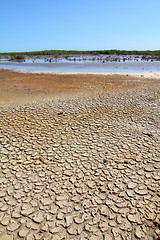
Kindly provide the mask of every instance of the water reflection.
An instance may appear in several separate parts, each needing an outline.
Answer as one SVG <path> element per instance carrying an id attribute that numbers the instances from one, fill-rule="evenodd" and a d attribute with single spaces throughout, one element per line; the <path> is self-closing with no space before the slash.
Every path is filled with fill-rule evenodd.
<path id="1" fill-rule="evenodd" d="M 160 61 L 153 60 L 152 58 L 145 58 L 141 56 L 122 56 L 124 55 L 118 56 L 113 55 L 107 56 L 102 55 L 94 56 L 87 55 L 83 56 L 77 55 L 78 56 L 52 57 L 48 56 L 42 57 L 28 57 L 22 62 L 8 61 L 10 60 L 4 58 L 0 59 L 0 69 L 8 69 L 16 71 L 27 72 L 35 72 L 42 71 L 40 72 L 65 73 L 79 72 L 90 73 L 152 73 L 150 72 L 160 73 Z"/>

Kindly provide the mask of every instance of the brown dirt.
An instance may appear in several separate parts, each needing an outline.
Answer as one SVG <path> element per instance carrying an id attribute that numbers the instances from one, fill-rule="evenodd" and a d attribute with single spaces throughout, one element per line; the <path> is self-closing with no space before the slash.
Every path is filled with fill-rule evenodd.
<path id="1" fill-rule="evenodd" d="M 42 99 L 56 96 L 69 95 L 73 95 L 81 93 L 91 93 L 101 92 L 122 91 L 131 89 L 136 88 L 145 88 L 152 87 L 160 85 L 160 80 L 156 79 L 149 79 L 145 78 L 135 77 L 125 75 L 112 75 L 90 74 L 68 74 L 60 75 L 38 74 L 26 74 L 13 72 L 6 70 L 0 70 L 0 104 L 4 104 L 11 103 L 15 102 L 22 103 L 29 100 Z"/>

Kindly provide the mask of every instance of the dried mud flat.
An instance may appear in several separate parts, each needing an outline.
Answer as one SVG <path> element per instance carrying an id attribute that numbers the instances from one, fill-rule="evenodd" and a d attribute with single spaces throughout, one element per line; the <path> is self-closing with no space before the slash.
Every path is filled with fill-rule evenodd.
<path id="1" fill-rule="evenodd" d="M 70 79 L 73 87 L 69 90 L 64 87 L 61 95 L 50 90 L 50 86 L 40 89 L 49 93 L 46 98 L 38 93 L 39 85 L 30 86 L 35 92 L 29 91 L 26 100 L 33 94 L 35 99 L 33 104 L 17 102 L 21 98 L 16 98 L 16 92 L 25 93 L 26 89 L 18 87 L 16 91 L 11 82 L 13 75 L 16 82 L 25 79 L 24 75 L 5 71 L 0 71 L 0 78 L 6 84 L 2 85 L 3 92 L 10 92 L 10 98 L 1 98 L 0 119 L 0 232 L 0 240 L 24 239 L 28 240 L 35 239 L 79 239 L 102 240 L 158 239 L 160 232 L 160 136 L 159 120 L 160 108 L 159 98 L 160 94 L 159 88 L 160 80 L 117 76 L 56 76 L 58 81 Z M 39 79 L 44 78 L 48 79 L 53 77 L 40 74 Z M 38 77 L 38 75 L 25 75 L 32 78 Z M 77 79 L 81 80 L 81 89 L 79 83 L 77 84 Z M 8 103 L 16 102 L 15 106 Z M 83 86 L 82 81 L 83 77 L 85 81 Z M 44 99 L 39 102 L 40 97 Z M 74 79 L 77 85 L 73 84 Z"/>

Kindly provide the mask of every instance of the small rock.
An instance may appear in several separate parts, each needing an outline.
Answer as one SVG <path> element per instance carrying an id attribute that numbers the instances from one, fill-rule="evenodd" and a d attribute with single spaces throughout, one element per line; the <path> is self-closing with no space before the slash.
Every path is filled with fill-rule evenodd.
<path id="1" fill-rule="evenodd" d="M 32 208 L 31 204 L 27 203 L 24 203 L 22 206 L 22 210 L 24 210 Z"/>

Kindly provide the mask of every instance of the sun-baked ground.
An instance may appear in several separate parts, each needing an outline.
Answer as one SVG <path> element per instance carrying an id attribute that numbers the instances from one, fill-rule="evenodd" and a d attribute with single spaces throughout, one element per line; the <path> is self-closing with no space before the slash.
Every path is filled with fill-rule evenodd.
<path id="1" fill-rule="evenodd" d="M 160 222 L 160 131 L 159 124 L 160 107 L 159 100 L 160 94 L 159 87 L 160 81 L 155 79 L 135 78 L 128 76 L 113 75 L 109 76 L 97 75 L 46 75 L 22 74 L 1 70 L 0 75 L 0 184 L 0 240 L 33 239 L 37 240 L 42 239 L 113 240 L 158 239 Z"/>

